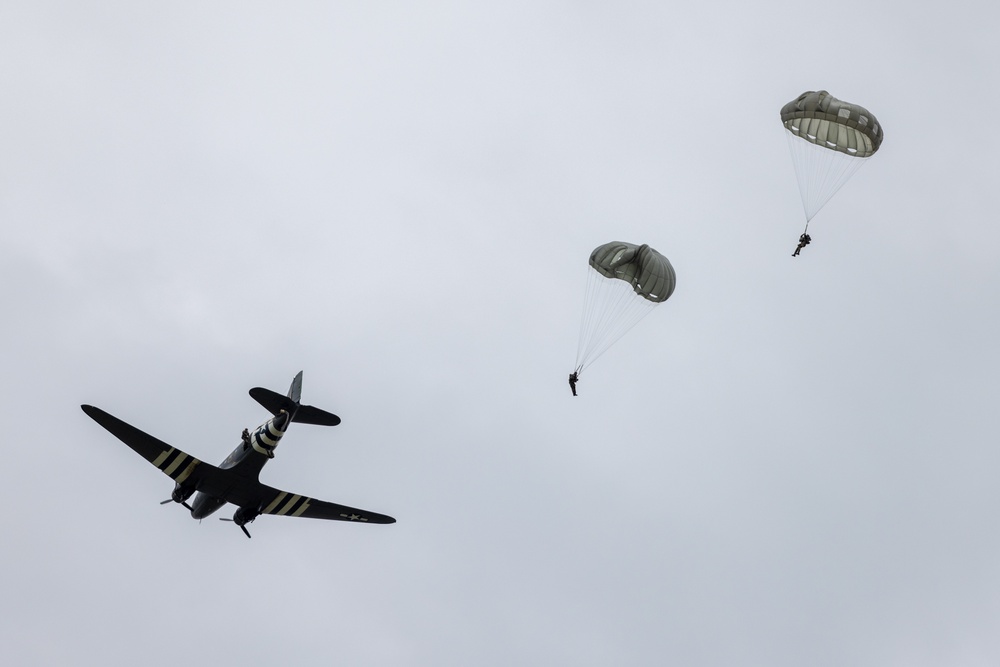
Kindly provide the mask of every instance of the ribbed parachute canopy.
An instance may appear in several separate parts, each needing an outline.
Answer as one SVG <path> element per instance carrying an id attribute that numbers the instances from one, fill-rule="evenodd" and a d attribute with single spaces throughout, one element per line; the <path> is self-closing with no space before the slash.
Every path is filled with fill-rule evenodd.
<path id="1" fill-rule="evenodd" d="M 808 223 L 829 200 L 880 147 L 883 139 L 883 129 L 873 114 L 863 107 L 837 99 L 824 90 L 806 92 L 782 107 L 780 114 L 794 164 L 808 227 Z"/>
<path id="2" fill-rule="evenodd" d="M 611 242 L 595 248 L 590 257 L 589 264 L 595 271 L 608 278 L 623 280 L 631 284 L 635 292 L 646 300 L 658 303 L 666 300 L 674 291 L 676 278 L 673 267 L 665 257 L 647 245 L 638 246 L 633 244 L 621 242 Z"/>
<path id="3" fill-rule="evenodd" d="M 620 242 L 609 242 L 598 247 L 590 254 L 587 287 L 575 370 L 580 373 L 648 314 L 654 307 L 668 299 L 675 290 L 676 278 L 674 270 L 668 259 L 649 246 Z"/>
<path id="4" fill-rule="evenodd" d="M 793 134 L 813 144 L 861 158 L 869 157 L 875 153 L 882 143 L 883 131 L 875 116 L 864 107 L 837 99 L 825 91 L 806 91 L 781 109 L 781 119 L 786 129 Z"/>

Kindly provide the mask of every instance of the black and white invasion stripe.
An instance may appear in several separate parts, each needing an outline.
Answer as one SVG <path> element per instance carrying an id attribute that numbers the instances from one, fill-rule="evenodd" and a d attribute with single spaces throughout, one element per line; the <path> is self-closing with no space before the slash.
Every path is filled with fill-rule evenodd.
<path id="1" fill-rule="evenodd" d="M 193 471 L 201 462 L 197 459 L 176 448 L 171 448 L 163 452 L 152 461 L 153 465 L 159 469 L 177 482 L 182 484 L 190 476 Z"/>
<path id="2" fill-rule="evenodd" d="M 268 421 L 256 430 L 251 437 L 251 445 L 256 451 L 269 457 L 273 457 L 273 452 L 284 433 L 284 431 L 277 428 L 274 423 L 277 418 Z"/>
<path id="3" fill-rule="evenodd" d="M 264 508 L 263 513 L 276 515 L 299 516 L 310 506 L 311 499 L 307 497 L 286 492 L 280 492 L 270 504 Z"/>

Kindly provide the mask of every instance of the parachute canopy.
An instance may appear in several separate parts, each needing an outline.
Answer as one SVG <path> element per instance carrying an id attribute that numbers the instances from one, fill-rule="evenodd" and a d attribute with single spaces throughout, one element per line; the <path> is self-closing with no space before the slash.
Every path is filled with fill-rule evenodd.
<path id="1" fill-rule="evenodd" d="M 781 108 L 780 117 L 786 131 L 808 225 L 812 218 L 882 144 L 883 130 L 875 116 L 862 106 L 839 100 L 823 90 L 806 92 Z"/>
<path id="2" fill-rule="evenodd" d="M 649 301 L 657 303 L 664 301 L 672 294 L 676 283 L 676 277 L 673 267 L 665 257 L 647 245 L 638 246 L 622 242 L 611 242 L 598 247 L 591 253 L 589 264 L 595 271 L 608 278 L 624 280 L 632 286 L 636 294 Z"/>
<path id="3" fill-rule="evenodd" d="M 668 259 L 649 246 L 620 242 L 610 242 L 596 248 L 590 255 L 587 287 L 575 371 L 581 372 L 642 319 L 656 306 L 669 298 L 675 289 L 676 279 L 674 270 Z"/>
<path id="4" fill-rule="evenodd" d="M 842 101 L 822 90 L 806 92 L 784 106 L 780 115 L 786 130 L 810 143 L 861 158 L 869 157 L 875 153 L 882 143 L 883 131 L 874 115 L 861 106 Z"/>

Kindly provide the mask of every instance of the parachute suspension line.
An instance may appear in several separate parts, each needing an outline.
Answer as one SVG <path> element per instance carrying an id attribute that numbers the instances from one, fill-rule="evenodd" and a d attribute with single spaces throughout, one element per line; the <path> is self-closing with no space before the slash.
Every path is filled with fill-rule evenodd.
<path id="1" fill-rule="evenodd" d="M 640 321 L 651 312 L 653 303 L 651 304 L 640 297 L 634 297 L 635 300 L 640 301 L 647 305 L 625 316 L 619 326 L 615 326 L 615 331 L 608 336 L 605 342 L 588 355 L 586 361 L 581 367 L 581 372 L 584 368 L 588 367 L 601 356 Z"/>
<path id="2" fill-rule="evenodd" d="M 575 369 L 578 374 L 589 366 L 649 313 L 656 304 L 647 300 L 635 293 L 631 285 L 624 281 L 607 278 L 588 268 L 587 285 Z"/>
<path id="3" fill-rule="evenodd" d="M 806 219 L 806 229 L 811 220 L 829 200 L 854 174 L 867 160 L 814 144 L 789 132 L 785 132 L 794 165 Z"/>
<path id="4" fill-rule="evenodd" d="M 635 296 L 631 286 L 624 282 L 603 277 L 591 269 L 588 273 L 588 302 L 585 306 L 585 310 L 590 311 L 587 328 L 581 341 L 581 358 L 577 360 L 581 370 L 592 363 L 595 349 L 610 347 L 609 338 L 616 340 L 625 332 L 617 333 L 619 329 L 627 325 L 629 303 Z"/>
<path id="5" fill-rule="evenodd" d="M 599 350 L 602 352 L 623 334 L 618 332 L 626 323 L 623 317 L 626 313 L 629 297 L 628 292 L 632 290 L 627 284 L 622 283 L 617 290 L 602 290 L 600 285 L 596 286 L 594 293 L 595 297 L 593 305 L 599 316 L 592 320 L 591 326 L 586 334 L 583 358 L 580 362 L 581 370 L 592 363 L 595 358 L 595 351 Z M 599 276 L 595 274 L 595 278 L 603 280 L 611 280 Z"/>
<path id="6" fill-rule="evenodd" d="M 587 276 L 584 303 L 578 341 L 578 347 L 574 371 L 579 374 L 584 369 L 586 358 L 586 351 L 591 342 L 597 327 L 597 319 L 601 313 L 594 304 L 598 301 L 597 288 L 598 286 L 592 278 L 593 270 L 586 266 Z"/>
<path id="7" fill-rule="evenodd" d="M 594 320 L 599 312 L 594 304 L 597 300 L 596 290 L 598 286 L 593 279 L 594 272 L 589 266 L 585 268 L 586 274 L 586 282 L 584 302 L 578 339 L 578 347 L 574 371 L 579 374 L 584 369 L 584 352 L 590 341 L 596 328 Z"/>

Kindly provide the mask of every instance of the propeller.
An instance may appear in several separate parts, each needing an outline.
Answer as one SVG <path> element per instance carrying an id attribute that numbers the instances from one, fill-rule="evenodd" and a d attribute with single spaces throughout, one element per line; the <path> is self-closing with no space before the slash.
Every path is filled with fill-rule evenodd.
<path id="1" fill-rule="evenodd" d="M 185 501 L 177 501 L 172 498 L 169 498 L 159 503 L 162 505 L 172 502 L 179 502 L 186 508 L 190 511 L 193 511 L 193 508 Z"/>
<path id="2" fill-rule="evenodd" d="M 221 521 L 232 522 L 237 523 L 242 530 L 248 538 L 252 538 L 248 530 L 245 525 L 237 522 L 233 519 L 227 518 L 220 518 Z"/>
<path id="3" fill-rule="evenodd" d="M 170 498 L 160 503 L 162 506 L 172 501 L 181 504 L 190 511 L 193 512 L 193 508 L 185 501 L 195 492 L 195 488 L 181 485 L 180 483 L 175 483 L 175 487 Z"/>
<path id="4" fill-rule="evenodd" d="M 235 512 L 232 519 L 224 518 L 220 518 L 220 520 L 232 522 L 236 523 L 243 531 L 248 538 L 252 538 L 246 526 L 246 524 L 254 521 L 261 512 L 261 508 L 240 507 Z"/>

